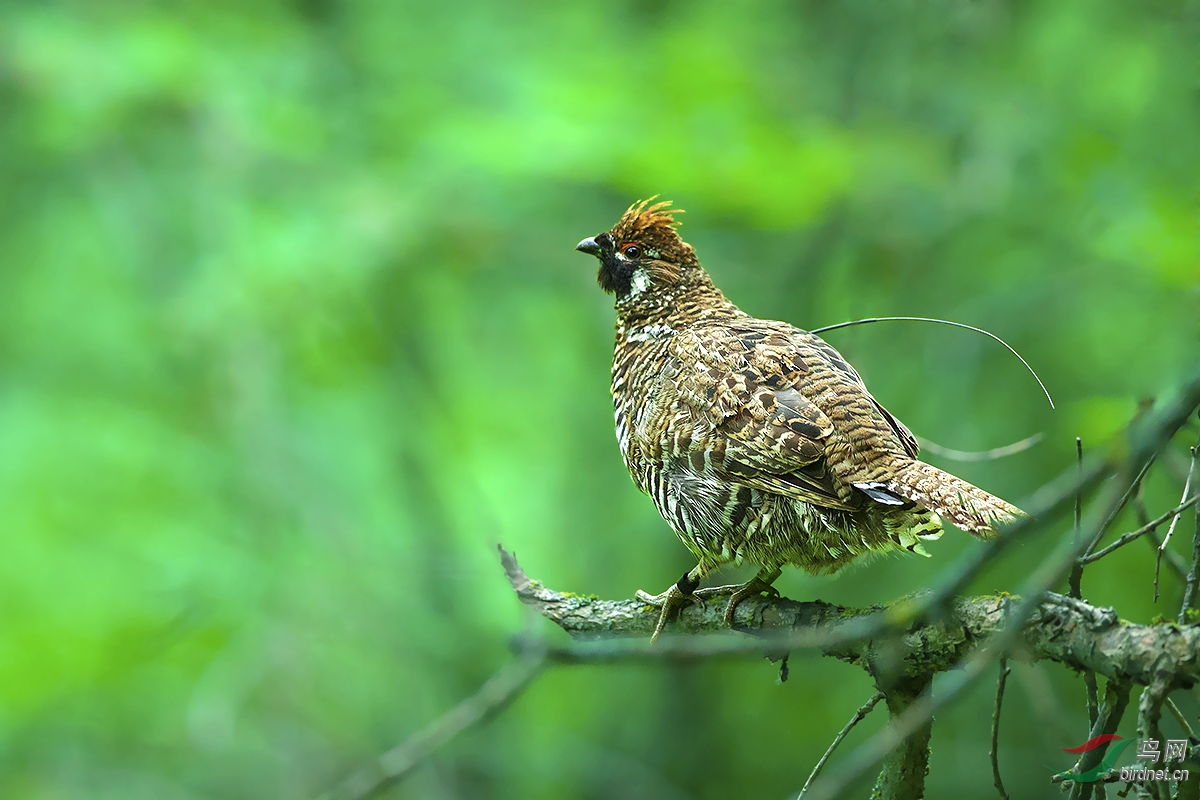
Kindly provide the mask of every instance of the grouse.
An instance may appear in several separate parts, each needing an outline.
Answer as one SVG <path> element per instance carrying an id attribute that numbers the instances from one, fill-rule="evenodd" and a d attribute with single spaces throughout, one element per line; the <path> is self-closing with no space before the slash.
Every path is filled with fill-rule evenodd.
<path id="1" fill-rule="evenodd" d="M 693 248 L 679 237 L 671 203 L 642 201 L 631 206 L 611 230 L 582 240 L 575 249 L 599 258 L 599 287 L 615 296 L 616 322 L 612 383 L 617 438 L 625 464 L 638 488 L 651 497 L 658 511 L 699 563 L 658 596 L 639 591 L 637 597 L 661 608 L 655 639 L 678 606 L 704 597 L 730 595 L 724 622 L 732 626 L 735 607 L 745 598 L 764 592 L 779 594 L 770 586 L 787 563 L 815 574 L 831 574 L 866 552 L 910 551 L 924 555 L 921 542 L 941 536 L 941 517 L 983 539 L 993 534 L 996 526 L 1023 514 L 1018 508 L 940 469 L 917 460 L 918 444 L 912 433 L 873 397 L 854 368 L 822 338 L 786 323 L 750 317 L 725 297 L 699 262 Z M 702 577 L 730 561 L 756 563 L 761 569 L 748 583 L 696 591 Z"/>

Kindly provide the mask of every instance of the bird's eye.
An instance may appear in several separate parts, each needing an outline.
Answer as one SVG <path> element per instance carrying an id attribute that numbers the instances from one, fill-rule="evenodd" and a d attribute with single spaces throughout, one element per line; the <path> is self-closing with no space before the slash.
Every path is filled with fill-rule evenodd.
<path id="1" fill-rule="evenodd" d="M 628 259 L 636 259 L 640 257 L 641 253 L 641 248 L 635 244 L 626 244 L 622 249 L 622 254 Z"/>

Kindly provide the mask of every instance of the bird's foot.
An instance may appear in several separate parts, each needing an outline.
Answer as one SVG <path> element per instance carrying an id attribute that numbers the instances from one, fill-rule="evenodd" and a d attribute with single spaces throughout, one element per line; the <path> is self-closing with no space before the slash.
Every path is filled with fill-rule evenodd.
<path id="1" fill-rule="evenodd" d="M 765 593 L 773 599 L 781 597 L 779 591 L 768 582 L 763 580 L 758 575 L 743 584 L 732 584 L 698 590 L 693 594 L 701 600 L 706 600 L 712 597 L 729 595 L 729 601 L 724 616 L 724 623 L 731 628 L 734 624 L 734 615 L 736 608 L 741 602 L 750 597 Z"/>
<path id="2" fill-rule="evenodd" d="M 661 609 L 655 629 L 651 637 L 651 643 L 657 641 L 667 622 L 678 610 L 690 602 L 704 609 L 704 600 L 696 595 L 695 589 L 700 580 L 687 573 L 680 580 L 658 595 L 651 595 L 641 589 L 636 592 L 636 596 L 639 600 Z"/>

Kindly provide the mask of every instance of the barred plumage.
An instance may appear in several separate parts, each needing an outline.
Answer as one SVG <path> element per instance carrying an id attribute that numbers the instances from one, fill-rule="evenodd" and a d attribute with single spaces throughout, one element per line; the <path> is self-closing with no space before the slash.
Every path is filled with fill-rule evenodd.
<path id="1" fill-rule="evenodd" d="M 650 600 L 664 605 L 659 630 L 673 607 L 693 591 L 702 576 L 725 562 L 746 560 L 763 567 L 754 580 L 732 590 L 727 620 L 742 597 L 766 590 L 787 563 L 814 573 L 832 573 L 865 552 L 908 551 L 922 553 L 921 541 L 941 536 L 940 516 L 982 538 L 990 535 L 995 524 L 1022 514 L 1016 507 L 918 459 L 916 437 L 873 398 L 857 373 L 836 350 L 815 335 L 781 322 L 757 319 L 742 312 L 715 287 L 688 244 L 679 239 L 669 203 L 633 204 L 612 230 L 581 242 L 576 248 L 600 258 L 599 284 L 615 295 L 617 316 L 612 385 L 617 436 L 626 467 L 637 484 L 700 563 L 675 586 Z"/>

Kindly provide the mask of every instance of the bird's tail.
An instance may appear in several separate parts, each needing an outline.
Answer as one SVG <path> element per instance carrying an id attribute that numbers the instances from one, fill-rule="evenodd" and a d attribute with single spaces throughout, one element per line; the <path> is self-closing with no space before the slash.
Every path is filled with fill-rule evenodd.
<path id="1" fill-rule="evenodd" d="M 890 479 L 884 482 L 889 491 L 928 509 L 963 529 L 981 538 L 989 538 L 994 535 L 996 523 L 1007 523 L 1025 515 L 1023 511 L 1003 500 L 949 473 L 928 464 L 913 459 L 896 471 Z"/>

